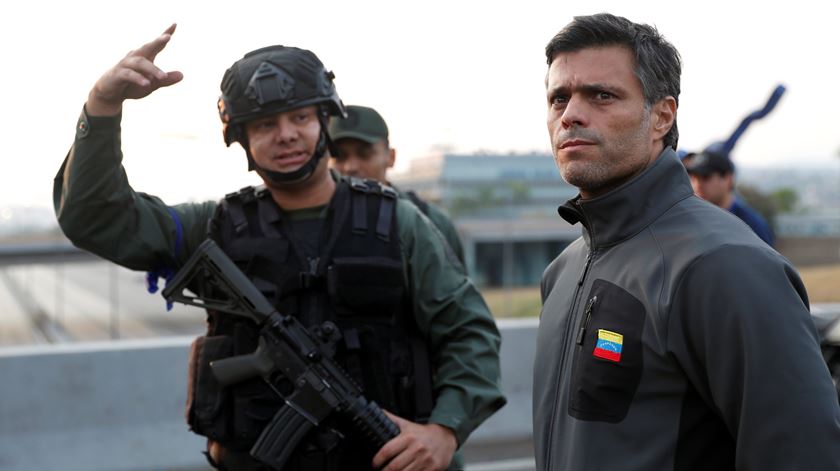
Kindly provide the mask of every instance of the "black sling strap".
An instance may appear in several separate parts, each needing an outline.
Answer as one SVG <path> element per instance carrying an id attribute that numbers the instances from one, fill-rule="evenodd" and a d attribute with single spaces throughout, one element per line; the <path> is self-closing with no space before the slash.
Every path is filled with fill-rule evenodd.
<path id="1" fill-rule="evenodd" d="M 414 191 L 408 191 L 403 194 L 408 196 L 412 203 L 425 215 L 429 216 L 429 204 L 425 201 L 420 198 Z"/>
<path id="2" fill-rule="evenodd" d="M 246 187 L 237 192 L 231 193 L 225 196 L 226 201 L 229 209 L 228 215 L 229 214 L 234 230 L 237 235 L 242 234 L 248 226 L 247 218 L 244 209 L 244 205 L 243 198 L 245 194 L 253 191 L 253 187 Z"/>
<path id="3" fill-rule="evenodd" d="M 357 234 L 365 234 L 367 231 L 367 195 L 370 191 L 368 185 L 362 180 L 354 177 L 350 177 L 350 184 L 353 191 L 352 193 L 353 219 L 353 232 Z"/>
<path id="4" fill-rule="evenodd" d="M 379 186 L 381 192 L 384 197 L 381 200 L 376 230 L 377 234 L 377 237 L 386 242 L 390 241 L 390 236 L 392 219 L 392 215 L 394 211 L 394 205 L 396 204 L 397 194 L 395 190 L 389 186 L 380 183 Z"/>

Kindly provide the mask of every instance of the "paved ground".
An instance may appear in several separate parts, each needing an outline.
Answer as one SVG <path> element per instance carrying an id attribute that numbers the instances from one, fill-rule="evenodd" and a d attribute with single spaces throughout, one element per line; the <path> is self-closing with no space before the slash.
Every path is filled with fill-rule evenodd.
<path id="1" fill-rule="evenodd" d="M 531 440 L 485 443 L 472 447 L 468 441 L 462 451 L 468 471 L 531 471 L 535 469 L 534 461 L 533 444 Z"/>

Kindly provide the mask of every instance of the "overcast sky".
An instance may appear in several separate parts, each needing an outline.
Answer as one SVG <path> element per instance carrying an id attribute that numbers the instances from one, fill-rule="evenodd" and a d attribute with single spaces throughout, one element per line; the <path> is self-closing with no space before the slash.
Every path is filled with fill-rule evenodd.
<path id="1" fill-rule="evenodd" d="M 736 2 L 522 1 L 499 3 L 483 1 L 286 1 L 186 2 L 153 0 L 140 2 L 100 1 L 18 2 L 0 18 L 0 38 L 4 61 L 0 81 L 3 96 L 0 129 L 6 139 L 0 175 L 0 205 L 51 205 L 52 180 L 73 139 L 75 122 L 91 86 L 101 74 L 131 50 L 156 37 L 172 22 L 179 23 L 175 36 L 157 60 L 162 69 L 183 71 L 183 82 L 125 106 L 123 119 L 125 163 L 134 188 L 162 196 L 168 203 L 215 198 L 257 180 L 246 172 L 244 153 L 239 147 L 224 148 L 216 107 L 220 79 L 226 68 L 249 50 L 275 43 L 312 49 L 336 75 L 337 90 L 345 103 L 377 107 L 391 127 L 391 141 L 403 162 L 442 145 L 460 152 L 487 151 L 548 152 L 549 144 L 545 123 L 545 43 L 575 15 L 608 11 L 656 26 L 680 51 L 684 64 L 678 117 L 682 148 L 695 149 L 728 136 L 746 113 L 762 105 L 776 84 L 784 83 L 789 89 L 774 112 L 751 127 L 734 151 L 735 162 L 745 166 L 838 164 L 840 95 L 833 90 L 840 74 L 837 2 L 797 1 L 776 9 L 757 2 Z"/>

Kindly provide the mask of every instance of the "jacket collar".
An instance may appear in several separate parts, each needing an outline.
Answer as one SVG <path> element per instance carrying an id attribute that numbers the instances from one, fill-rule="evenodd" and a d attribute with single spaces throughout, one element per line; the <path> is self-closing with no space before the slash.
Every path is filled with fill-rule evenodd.
<path id="1" fill-rule="evenodd" d="M 599 197 L 583 201 L 579 195 L 566 202 L 558 208 L 559 215 L 571 224 L 581 223 L 583 227 L 583 236 L 587 244 L 593 249 L 614 245 L 637 234 L 648 226 L 675 204 L 693 194 L 688 176 L 676 153 L 669 146 L 659 155 L 654 164 L 619 187 Z"/>

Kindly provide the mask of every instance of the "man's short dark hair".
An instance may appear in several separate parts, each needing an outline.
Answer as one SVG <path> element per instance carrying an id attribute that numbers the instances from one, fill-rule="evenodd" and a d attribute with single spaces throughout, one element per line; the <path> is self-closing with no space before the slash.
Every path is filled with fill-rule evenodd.
<path id="1" fill-rule="evenodd" d="M 678 51 L 652 26 L 634 23 L 625 18 L 606 13 L 577 17 L 552 38 L 546 47 L 547 62 L 549 67 L 558 53 L 574 52 L 593 47 L 618 46 L 626 47 L 635 55 L 635 73 L 641 83 L 646 104 L 650 106 L 668 96 L 672 96 L 678 104 L 680 89 L 681 61 Z M 676 150 L 678 139 L 677 118 L 664 138 L 664 144 Z"/>

